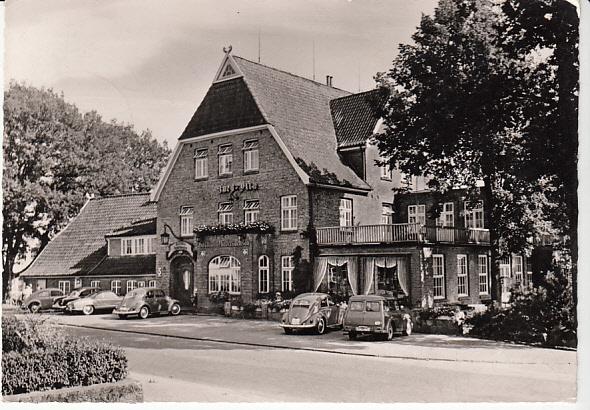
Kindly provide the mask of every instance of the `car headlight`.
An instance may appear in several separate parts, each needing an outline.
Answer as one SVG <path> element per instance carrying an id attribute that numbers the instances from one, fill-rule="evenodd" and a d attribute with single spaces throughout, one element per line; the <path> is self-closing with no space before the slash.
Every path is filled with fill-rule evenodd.
<path id="1" fill-rule="evenodd" d="M 383 323 L 380 321 L 376 321 L 373 323 L 377 326 L 379 326 Z"/>

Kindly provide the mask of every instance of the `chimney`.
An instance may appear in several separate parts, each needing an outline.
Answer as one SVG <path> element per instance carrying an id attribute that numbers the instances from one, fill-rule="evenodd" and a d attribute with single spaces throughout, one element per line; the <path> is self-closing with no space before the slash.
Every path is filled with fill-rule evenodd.
<path id="1" fill-rule="evenodd" d="M 327 75 L 326 78 L 326 85 L 332 87 L 332 81 L 333 77 L 329 75 Z"/>

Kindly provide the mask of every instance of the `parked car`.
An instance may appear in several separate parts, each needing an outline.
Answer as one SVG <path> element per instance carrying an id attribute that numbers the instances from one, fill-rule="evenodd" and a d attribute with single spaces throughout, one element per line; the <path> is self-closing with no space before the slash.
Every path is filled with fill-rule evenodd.
<path id="1" fill-rule="evenodd" d="M 81 312 L 86 315 L 90 315 L 97 311 L 104 311 L 108 310 L 111 311 L 122 301 L 122 297 L 109 290 L 105 290 L 94 293 L 86 297 L 77 299 L 66 304 L 65 311 L 68 313 Z"/>
<path id="2" fill-rule="evenodd" d="M 284 314 L 280 325 L 286 334 L 291 334 L 294 330 L 309 329 L 315 329 L 317 334 L 324 334 L 327 328 L 334 328 L 341 327 L 341 322 L 340 307 L 334 303 L 328 294 L 320 293 L 305 293 L 297 296 L 292 300 L 288 311 Z"/>
<path id="3" fill-rule="evenodd" d="M 27 298 L 23 302 L 21 306 L 22 309 L 28 310 L 33 313 L 35 313 L 41 310 L 51 309 L 56 300 L 64 296 L 64 292 L 59 289 L 55 288 L 45 288 L 34 292 Z"/>
<path id="4" fill-rule="evenodd" d="M 65 310 L 67 303 L 71 302 L 75 300 L 89 296 L 100 291 L 100 288 L 96 287 L 81 287 L 75 289 L 67 295 L 61 298 L 56 299 L 55 304 L 54 302 L 53 308 L 56 309 Z"/>
<path id="5" fill-rule="evenodd" d="M 350 297 L 347 311 L 344 316 L 343 323 L 343 328 L 351 340 L 355 340 L 358 335 L 371 334 L 381 336 L 387 340 L 391 340 L 396 332 L 405 335 L 409 335 L 412 333 L 413 325 L 409 309 L 404 308 L 396 298 L 373 295 L 358 295 Z"/>
<path id="6" fill-rule="evenodd" d="M 139 288 L 131 291 L 126 294 L 121 303 L 117 305 L 113 312 L 118 315 L 122 320 L 131 315 L 137 315 L 140 319 L 145 319 L 151 314 L 167 313 L 174 316 L 181 312 L 181 308 L 178 300 L 172 298 L 166 295 L 162 289 L 156 288 Z"/>

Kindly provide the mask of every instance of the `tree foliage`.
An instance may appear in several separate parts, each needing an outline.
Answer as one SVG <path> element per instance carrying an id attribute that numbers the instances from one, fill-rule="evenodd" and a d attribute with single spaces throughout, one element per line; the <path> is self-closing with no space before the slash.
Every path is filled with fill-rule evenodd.
<path id="1" fill-rule="evenodd" d="M 169 154 L 167 143 L 161 144 L 147 131 L 137 134 L 131 125 L 125 125 L 113 121 L 106 123 L 95 111 L 83 114 L 72 104 L 66 102 L 62 96 L 51 90 L 40 89 L 12 82 L 5 93 L 3 153 L 4 164 L 3 181 L 3 284 L 5 289 L 17 258 L 23 258 L 29 251 L 40 251 L 78 212 L 89 196 L 94 195 L 100 196 L 133 192 L 148 191 L 157 180 Z"/>
<path id="2" fill-rule="evenodd" d="M 554 132 L 558 126 L 559 76 L 560 65 L 568 62 L 555 58 L 557 48 L 555 41 L 540 42 L 537 37 L 546 38 L 558 28 L 542 14 L 544 21 L 537 18 L 532 22 L 516 11 L 509 13 L 508 4 L 517 5 L 517 11 L 557 1 L 541 0 L 527 1 L 509 0 L 503 9 L 496 0 L 440 0 L 433 16 L 423 16 L 411 44 L 401 45 L 390 72 L 377 75 L 380 86 L 390 90 L 390 97 L 383 113 L 387 132 L 377 137 L 378 146 L 390 165 L 408 174 L 428 176 L 431 189 L 443 194 L 455 187 L 467 187 L 471 199 L 481 191 L 486 203 L 486 219 L 489 223 L 493 257 L 511 251 L 521 251 L 531 247 L 531 239 L 555 231 L 546 221 L 560 221 L 553 226 L 561 228 L 570 222 L 564 213 L 568 179 L 576 168 L 576 157 L 571 155 L 577 136 L 558 142 Z M 559 146 L 563 154 L 555 158 L 554 151 Z M 560 172 L 559 167 L 569 168 L 568 173 Z M 569 67 L 569 73 L 576 72 L 577 67 Z"/>

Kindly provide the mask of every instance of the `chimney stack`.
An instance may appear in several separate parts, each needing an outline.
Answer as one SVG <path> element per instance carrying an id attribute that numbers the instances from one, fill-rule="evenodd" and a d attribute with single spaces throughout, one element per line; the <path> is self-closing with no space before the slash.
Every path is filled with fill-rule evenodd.
<path id="1" fill-rule="evenodd" d="M 333 76 L 327 75 L 326 78 L 326 85 L 332 87 L 332 82 Z"/>

